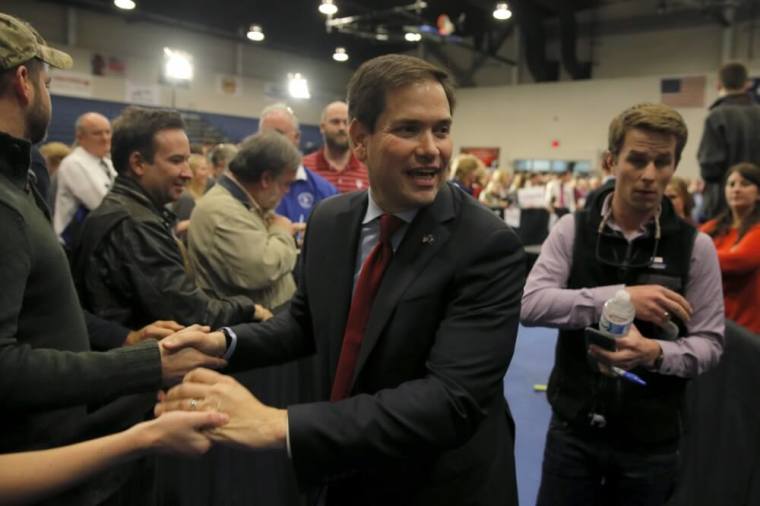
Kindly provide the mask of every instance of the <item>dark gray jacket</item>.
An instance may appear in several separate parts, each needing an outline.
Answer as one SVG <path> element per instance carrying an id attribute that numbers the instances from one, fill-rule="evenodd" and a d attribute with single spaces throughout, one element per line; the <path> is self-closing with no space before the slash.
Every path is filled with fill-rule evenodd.
<path id="1" fill-rule="evenodd" d="M 723 183 L 723 179 L 729 168 L 737 163 L 746 161 L 760 164 L 760 107 L 749 93 L 731 94 L 718 99 L 711 107 L 705 122 L 704 131 L 698 151 L 698 158 L 701 169 L 701 176 L 708 183 Z"/>

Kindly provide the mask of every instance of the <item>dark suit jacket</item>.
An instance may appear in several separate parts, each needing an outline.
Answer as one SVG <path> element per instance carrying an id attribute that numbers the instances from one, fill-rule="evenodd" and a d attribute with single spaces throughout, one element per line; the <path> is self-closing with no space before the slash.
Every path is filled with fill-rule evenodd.
<path id="1" fill-rule="evenodd" d="M 487 209 L 451 185 L 444 186 L 431 206 L 421 209 L 407 231 L 390 264 L 375 299 L 359 357 L 350 398 L 335 403 L 319 402 L 289 407 L 289 434 L 292 459 L 300 485 L 327 484 L 328 504 L 441 505 L 509 505 L 517 503 L 513 455 L 514 427 L 503 393 L 503 378 L 514 349 L 524 277 L 524 252 L 514 233 Z M 323 201 L 311 216 L 304 246 L 302 278 L 290 309 L 264 324 L 237 326 L 239 341 L 232 367 L 266 364 L 317 351 L 322 375 L 314 380 L 326 400 L 335 374 L 350 302 L 360 224 L 367 206 L 367 193 L 351 193 Z"/>

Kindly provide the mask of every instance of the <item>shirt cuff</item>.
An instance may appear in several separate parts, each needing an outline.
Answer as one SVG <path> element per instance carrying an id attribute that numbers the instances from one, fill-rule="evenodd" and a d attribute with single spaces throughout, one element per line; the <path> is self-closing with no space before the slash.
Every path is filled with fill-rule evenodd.
<path id="1" fill-rule="evenodd" d="M 227 362 L 232 356 L 237 346 L 238 337 L 234 331 L 231 327 L 222 327 L 221 329 L 225 335 L 225 337 L 229 337 L 230 341 L 226 351 L 222 358 Z"/>
<path id="2" fill-rule="evenodd" d="M 285 419 L 287 424 L 286 431 L 286 444 L 287 454 L 288 458 L 292 460 L 292 456 L 290 440 L 289 423 L 289 417 Z"/>

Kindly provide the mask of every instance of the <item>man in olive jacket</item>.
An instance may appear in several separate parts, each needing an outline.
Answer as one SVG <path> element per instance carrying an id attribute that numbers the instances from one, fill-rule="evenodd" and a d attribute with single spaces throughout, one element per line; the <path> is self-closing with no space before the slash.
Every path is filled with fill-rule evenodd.
<path id="1" fill-rule="evenodd" d="M 296 290 L 292 274 L 297 258 L 297 250 L 293 235 L 293 225 L 287 218 L 274 214 L 273 210 L 287 191 L 300 161 L 300 153 L 281 134 L 270 132 L 255 135 L 245 142 L 225 173 L 219 178 L 217 184 L 198 203 L 194 211 L 188 235 L 189 256 L 201 287 L 216 296 L 245 295 L 268 308 L 273 309 L 287 302 Z"/>

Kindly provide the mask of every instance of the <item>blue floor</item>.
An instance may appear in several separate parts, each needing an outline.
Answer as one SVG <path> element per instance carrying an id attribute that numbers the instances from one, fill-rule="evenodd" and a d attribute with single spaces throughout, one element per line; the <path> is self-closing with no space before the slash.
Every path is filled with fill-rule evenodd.
<path id="1" fill-rule="evenodd" d="M 536 384 L 546 384 L 554 361 L 554 353 L 557 331 L 553 329 L 541 328 L 528 328 L 520 326 L 515 353 L 504 382 L 504 390 L 516 424 L 516 443 L 515 454 L 520 506 L 534 506 L 540 481 L 542 456 L 546 432 L 551 412 L 544 392 L 533 390 Z"/>

